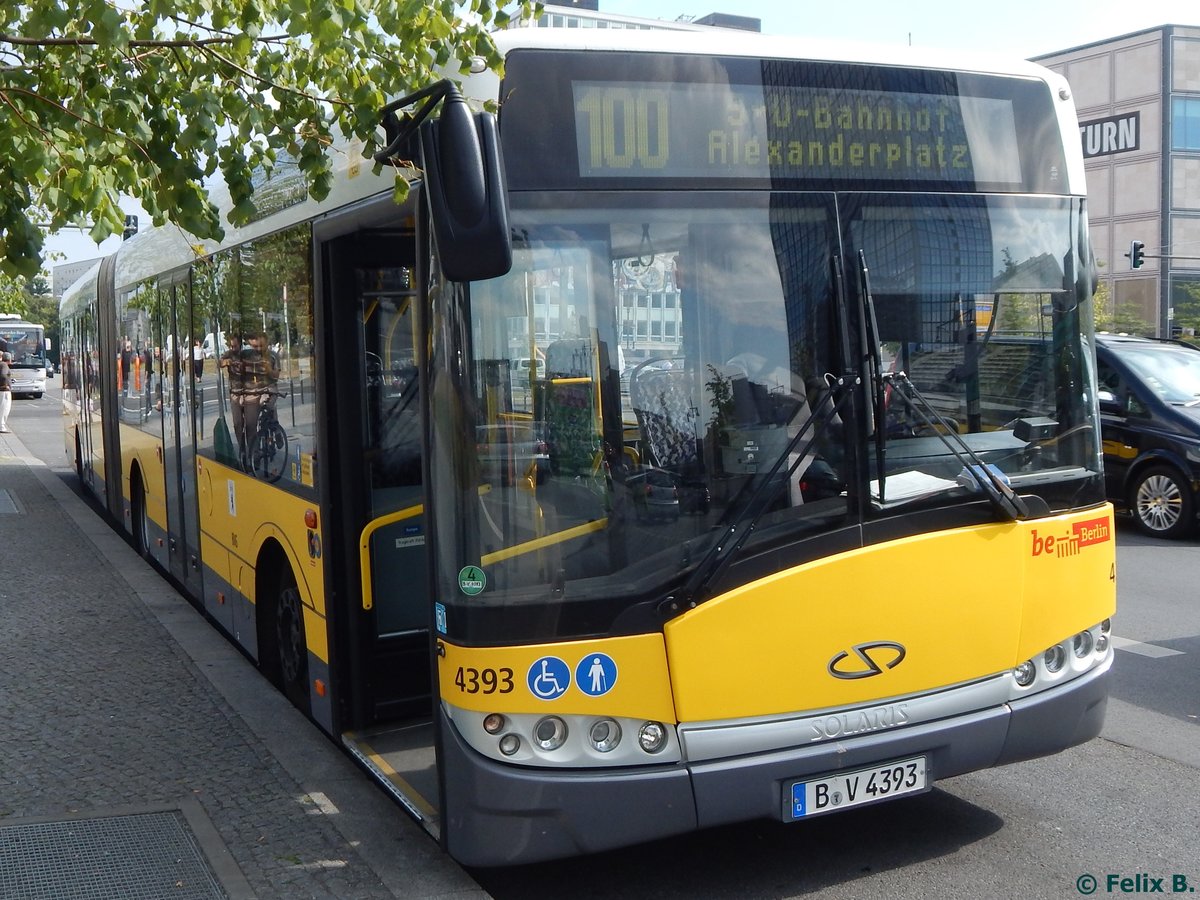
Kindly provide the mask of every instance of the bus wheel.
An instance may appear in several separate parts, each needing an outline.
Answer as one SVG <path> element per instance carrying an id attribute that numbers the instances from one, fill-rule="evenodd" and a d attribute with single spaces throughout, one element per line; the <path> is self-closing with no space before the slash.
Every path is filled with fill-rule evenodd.
<path id="1" fill-rule="evenodd" d="M 1192 528 L 1194 512 L 1193 498 L 1189 482 L 1180 472 L 1171 466 L 1159 465 L 1149 467 L 1138 474 L 1131 485 L 1129 495 L 1129 506 L 1138 527 L 1143 533 L 1162 538 L 1178 538 L 1188 533 Z"/>
<path id="2" fill-rule="evenodd" d="M 140 556 L 147 560 L 151 559 L 148 517 L 146 505 L 145 489 L 139 472 L 135 471 L 131 481 L 131 524 L 133 541 L 135 549 Z"/>
<path id="3" fill-rule="evenodd" d="M 286 567 L 279 581 L 274 619 L 274 636 L 280 688 L 294 705 L 307 714 L 309 710 L 307 645 L 304 625 L 303 604 L 290 567 Z"/>

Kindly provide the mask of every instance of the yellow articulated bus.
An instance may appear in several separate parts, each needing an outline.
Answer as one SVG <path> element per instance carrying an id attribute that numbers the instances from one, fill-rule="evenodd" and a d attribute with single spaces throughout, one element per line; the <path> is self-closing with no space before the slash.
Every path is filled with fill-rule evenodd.
<path id="1" fill-rule="evenodd" d="M 1069 85 L 1041 67 L 891 50 L 850 58 L 804 42 L 730 32 L 636 33 L 518 29 L 496 35 L 507 68 L 433 86 L 382 111 L 394 158 L 420 160 L 404 206 L 353 145 L 336 153 L 337 181 L 325 202 L 307 200 L 296 173 L 278 172 L 259 195 L 260 215 L 216 246 L 165 228 L 139 234 L 72 288 L 62 300 L 69 445 L 82 478 L 147 558 L 168 573 L 320 727 L 342 742 L 457 860 L 479 866 L 546 860 L 754 818 L 794 821 L 919 792 L 960 773 L 1053 753 L 1095 737 L 1104 721 L 1115 600 L 1113 517 L 1104 499 L 1092 342 L 1093 279 L 1080 145 Z"/>

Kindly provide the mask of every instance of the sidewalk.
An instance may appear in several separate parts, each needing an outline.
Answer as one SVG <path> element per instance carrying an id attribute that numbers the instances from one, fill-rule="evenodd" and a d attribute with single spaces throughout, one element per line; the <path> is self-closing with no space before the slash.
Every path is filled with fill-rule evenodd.
<path id="1" fill-rule="evenodd" d="M 10 433 L 0 435 L 0 894 L 5 900 L 95 898 L 297 898 L 486 897 L 479 887 L 324 735 L 263 680 L 254 667 L 129 547 L 109 525 Z"/>

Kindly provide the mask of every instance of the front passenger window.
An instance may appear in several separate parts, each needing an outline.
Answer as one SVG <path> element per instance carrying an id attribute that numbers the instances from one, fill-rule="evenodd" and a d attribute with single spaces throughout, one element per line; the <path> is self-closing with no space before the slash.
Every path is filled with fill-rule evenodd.
<path id="1" fill-rule="evenodd" d="M 1137 417 L 1145 418 L 1150 415 L 1146 406 L 1137 396 L 1133 391 L 1126 391 L 1126 398 L 1125 407 L 1127 415 Z"/>

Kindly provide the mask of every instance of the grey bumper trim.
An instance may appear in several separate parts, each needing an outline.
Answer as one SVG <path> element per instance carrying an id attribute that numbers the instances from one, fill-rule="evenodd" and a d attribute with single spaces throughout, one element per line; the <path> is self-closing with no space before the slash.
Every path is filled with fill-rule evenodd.
<path id="1" fill-rule="evenodd" d="M 844 708 L 812 711 L 799 716 L 679 725 L 679 735 L 686 759 L 692 763 L 812 745 L 941 720 L 973 711 L 996 708 L 1008 701 L 1012 682 L 1010 676 L 1003 674 L 957 687 L 919 696 L 878 701 L 848 710 Z"/>

